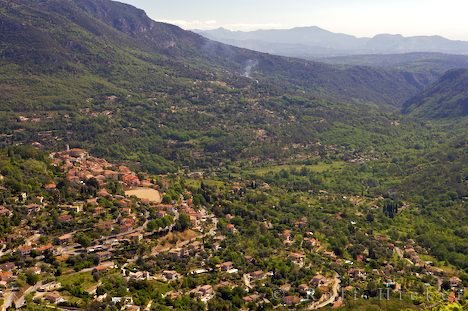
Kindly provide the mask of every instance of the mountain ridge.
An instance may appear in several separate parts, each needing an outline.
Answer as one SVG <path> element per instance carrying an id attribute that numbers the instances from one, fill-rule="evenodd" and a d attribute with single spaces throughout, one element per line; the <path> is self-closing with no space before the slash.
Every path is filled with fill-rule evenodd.
<path id="1" fill-rule="evenodd" d="M 182 70 L 187 61 L 198 64 L 191 69 L 200 72 L 196 67 L 216 67 L 221 71 L 226 70 L 235 75 L 243 75 L 251 60 L 256 64 L 254 71 L 257 75 L 256 79 L 270 83 L 272 75 L 288 82 L 291 88 L 305 88 L 314 93 L 343 100 L 355 99 L 368 102 L 385 103 L 398 106 L 405 100 L 423 89 L 428 83 L 424 77 L 402 72 L 389 70 L 383 71 L 365 67 L 343 68 L 320 63 L 284 58 L 232 47 L 208 40 L 194 33 L 186 31 L 172 25 L 152 21 L 144 12 L 129 5 L 115 3 L 108 1 L 93 1 L 87 0 L 67 1 L 44 0 L 37 3 L 25 0 L 15 0 L 15 8 L 3 3 L 4 9 L 12 14 L 1 14 L 2 22 L 6 35 L 0 55 L 4 61 L 12 61 L 19 65 L 24 62 L 47 63 L 52 66 L 71 67 L 76 71 L 79 66 L 83 71 L 90 67 L 92 71 L 109 69 L 105 64 L 109 59 L 101 60 L 95 50 L 98 46 L 102 54 L 114 54 L 121 49 L 110 48 L 114 43 L 128 52 L 136 49 L 145 53 L 155 53 L 164 57 L 164 62 L 175 64 Z M 22 26 L 21 17 L 26 20 L 28 14 L 36 14 L 47 18 L 43 20 L 29 22 Z M 58 34 L 51 30 L 50 21 L 68 30 L 66 34 Z M 36 37 L 44 38 L 34 43 L 35 38 L 29 38 L 27 33 L 37 33 Z M 155 56 L 138 56 L 139 61 L 144 61 Z M 82 31 L 86 31 L 86 41 L 79 37 Z M 27 31 L 20 32 L 21 27 L 27 27 Z M 41 28 L 33 22 L 42 22 Z M 121 61 L 125 63 L 125 57 L 121 56 Z M 389 87 L 383 80 L 387 80 L 391 86 Z M 20 13 L 21 9 L 29 13 Z M 20 18 L 14 17 L 18 13 Z"/>
<path id="2" fill-rule="evenodd" d="M 285 56 L 312 58 L 322 57 L 367 54 L 382 54 L 424 52 L 433 52 L 468 55 L 468 42 L 457 40 L 450 40 L 438 35 L 405 37 L 400 34 L 378 34 L 372 37 L 361 37 L 340 33 L 335 33 L 316 26 L 309 27 L 298 27 L 290 29 L 259 30 L 250 32 L 230 31 L 225 29 L 203 30 L 194 30 L 194 31 L 211 39 L 241 47 L 246 47 L 257 50 Z"/>

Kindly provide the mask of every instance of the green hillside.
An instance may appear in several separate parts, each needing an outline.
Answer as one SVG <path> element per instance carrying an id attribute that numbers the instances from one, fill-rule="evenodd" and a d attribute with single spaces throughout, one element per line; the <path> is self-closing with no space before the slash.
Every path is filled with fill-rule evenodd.
<path id="1" fill-rule="evenodd" d="M 450 71 L 447 73 L 437 82 L 425 91 L 406 102 L 404 106 L 404 112 L 409 113 L 414 116 L 430 118 L 464 117 L 468 115 L 468 69 L 459 69 Z"/>
<path id="2" fill-rule="evenodd" d="M 411 74 L 360 67 L 340 68 L 318 63 L 283 58 L 236 48 L 213 42 L 174 26 L 151 21 L 142 11 L 129 6 L 105 0 L 93 1 L 22 1 L 2 2 L 0 15 L 2 36 L 0 52 L 1 126 L 7 142 L 38 142 L 50 148 L 63 148 L 66 143 L 85 147 L 100 155 L 133 162 L 153 171 L 173 170 L 178 165 L 204 166 L 223 161 L 258 158 L 286 158 L 293 152 L 280 148 L 292 140 L 306 147 L 317 142 L 319 134 L 336 126 L 358 127 L 372 137 L 376 124 L 388 124 L 394 116 L 380 113 L 378 105 L 390 110 L 423 88 L 424 84 Z M 25 122 L 16 122 L 20 115 L 30 119 Z M 279 146 L 269 153 L 272 145 Z"/>

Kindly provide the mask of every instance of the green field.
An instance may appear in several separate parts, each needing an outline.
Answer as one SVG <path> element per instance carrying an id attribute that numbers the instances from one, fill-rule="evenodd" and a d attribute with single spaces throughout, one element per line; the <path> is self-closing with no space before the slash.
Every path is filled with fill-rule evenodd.
<path id="1" fill-rule="evenodd" d="M 251 174 L 258 175 L 262 176 L 271 173 L 277 173 L 283 170 L 300 170 L 304 168 L 316 173 L 322 173 L 328 171 L 336 171 L 340 170 L 344 168 L 346 164 L 344 161 L 334 161 L 329 163 L 325 162 L 321 162 L 316 164 L 310 165 L 293 164 L 289 165 L 278 165 L 261 167 L 244 170 L 244 174 Z"/>
<path id="2" fill-rule="evenodd" d="M 58 282 L 60 282 L 64 287 L 71 286 L 79 286 L 83 289 L 87 289 L 97 284 L 94 280 L 91 272 L 83 272 L 81 273 L 76 273 L 65 275 L 63 275 L 58 278 Z"/>

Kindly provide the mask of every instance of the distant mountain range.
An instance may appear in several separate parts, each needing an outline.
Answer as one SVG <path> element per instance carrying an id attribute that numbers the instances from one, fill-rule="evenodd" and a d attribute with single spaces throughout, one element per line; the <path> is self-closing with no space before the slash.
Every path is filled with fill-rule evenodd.
<path id="1" fill-rule="evenodd" d="M 422 52 L 430 52 L 468 55 L 468 42 L 451 40 L 438 36 L 425 36 L 405 37 L 401 35 L 381 34 L 377 35 L 372 38 L 360 38 L 350 35 L 339 33 L 334 33 L 315 26 L 280 30 L 261 30 L 248 32 L 232 31 L 222 28 L 211 30 L 193 30 L 210 39 L 235 46 L 278 55 L 310 59 L 324 57 L 369 54 L 392 54 Z"/>

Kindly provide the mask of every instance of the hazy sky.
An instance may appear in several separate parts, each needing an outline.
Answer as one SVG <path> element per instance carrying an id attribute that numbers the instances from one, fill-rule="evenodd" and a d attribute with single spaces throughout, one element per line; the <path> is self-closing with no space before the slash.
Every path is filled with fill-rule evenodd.
<path id="1" fill-rule="evenodd" d="M 399 33 L 405 35 L 428 35 L 437 34 L 453 39 L 468 40 L 468 0 L 119 0 L 144 9 L 150 17 L 156 20 L 176 24 L 186 29 L 209 29 L 223 27 L 233 30 L 248 30 L 278 28 L 290 28 L 298 26 L 318 26 L 334 32 L 341 32 L 361 36 L 370 36 L 379 33 Z"/>

